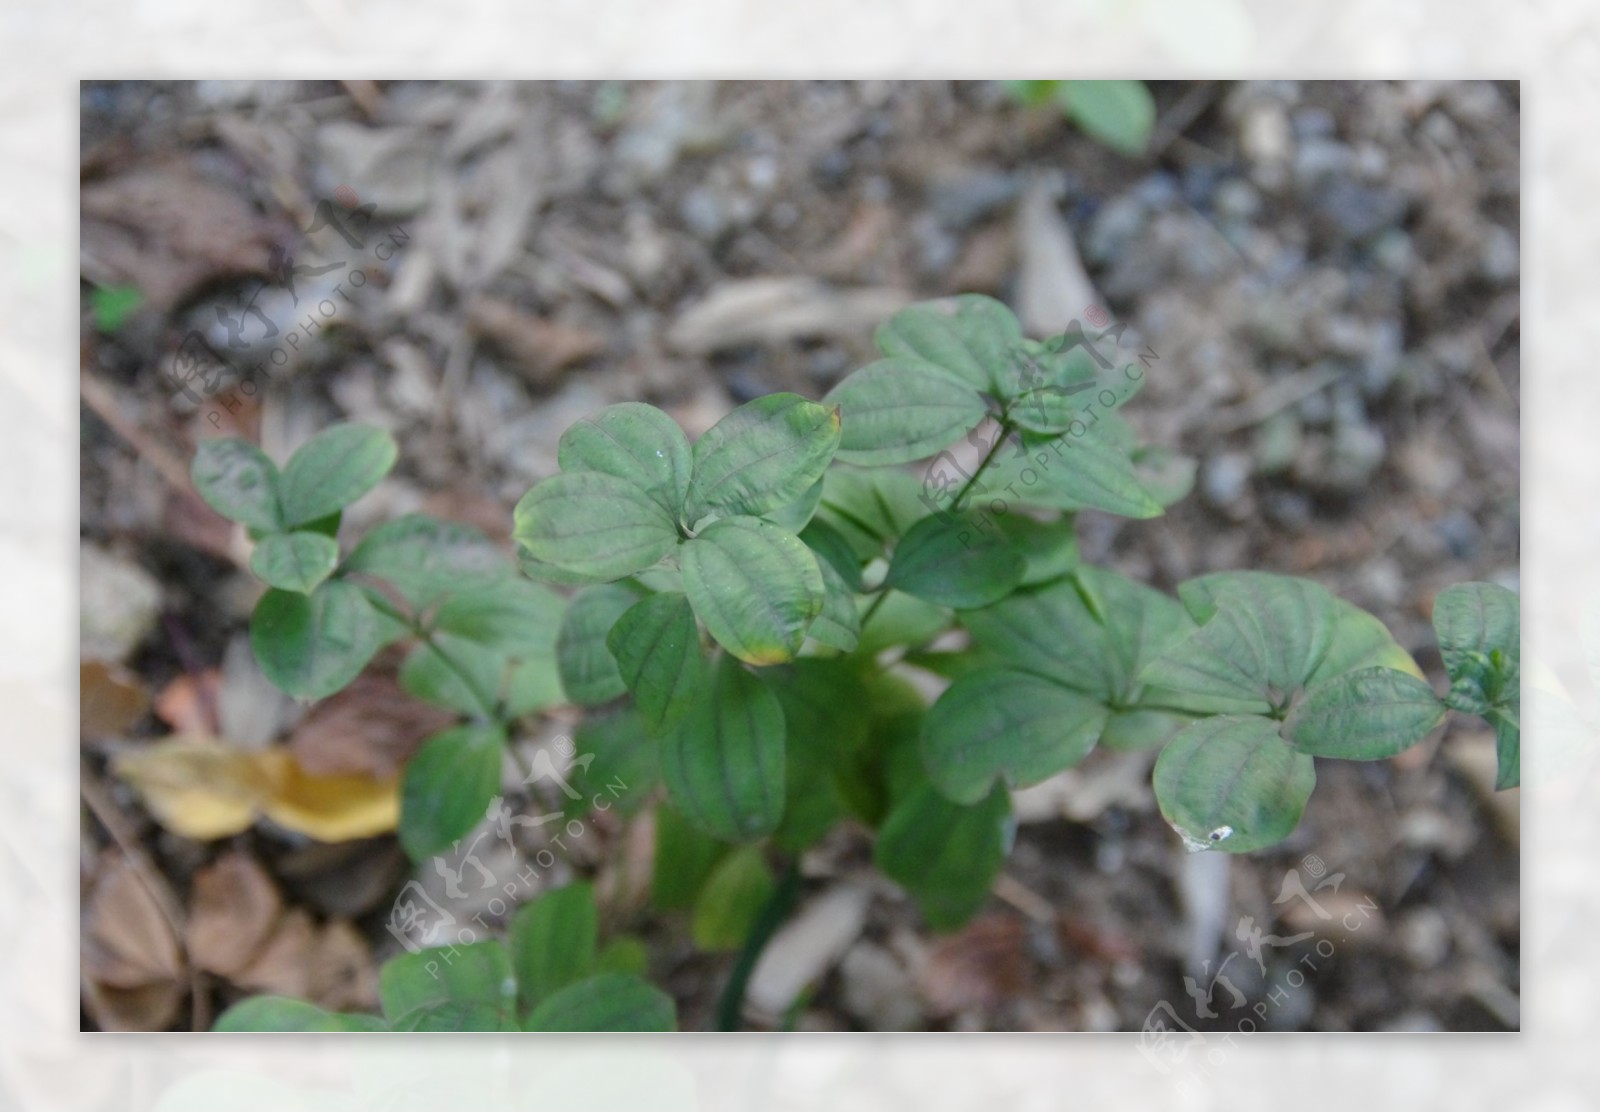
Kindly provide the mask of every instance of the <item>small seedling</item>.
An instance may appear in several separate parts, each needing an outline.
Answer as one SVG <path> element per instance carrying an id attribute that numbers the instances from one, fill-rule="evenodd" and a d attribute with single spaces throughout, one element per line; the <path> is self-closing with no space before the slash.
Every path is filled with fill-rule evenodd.
<path id="1" fill-rule="evenodd" d="M 1031 341 L 1001 302 L 967 295 L 905 308 L 876 332 L 881 358 L 848 376 L 822 402 L 777 393 L 736 408 L 693 444 L 663 411 L 637 402 L 609 406 L 568 429 L 558 444 L 559 472 L 528 491 L 514 511 L 520 573 L 480 532 L 414 515 L 376 528 L 344 556 L 335 539 L 342 509 L 378 482 L 397 457 L 388 434 L 349 425 L 325 430 L 279 469 L 241 440 L 202 444 L 192 472 L 202 495 L 256 539 L 252 568 L 269 586 L 252 619 L 252 645 L 269 679 L 294 696 L 321 699 L 347 685 L 385 644 L 411 643 L 399 679 L 410 693 L 459 713 L 461 722 L 430 740 L 405 771 L 400 839 L 415 861 L 444 851 L 479 824 L 501 791 L 502 760 L 524 717 L 564 702 L 592 709 L 575 742 L 588 774 L 628 785 L 623 815 L 657 796 L 655 905 L 691 911 L 692 938 L 707 951 L 742 946 L 724 1018 L 733 1024 L 753 955 L 795 896 L 795 857 L 849 818 L 875 831 L 875 863 L 914 898 L 931 927 L 954 929 L 981 909 L 1010 849 L 1013 792 L 1078 764 L 1095 748 L 1158 748 L 1153 787 L 1162 814 L 1189 850 L 1243 853 L 1274 845 L 1294 831 L 1316 783 L 1315 759 L 1383 760 L 1423 740 L 1452 710 L 1485 718 L 1497 732 L 1501 788 L 1519 783 L 1518 597 L 1495 584 L 1462 584 L 1440 593 L 1433 616 L 1451 689 L 1441 698 L 1379 620 L 1308 580 L 1252 571 L 1205 575 L 1179 585 L 1176 598 L 1080 558 L 1073 528 L 1079 510 L 1151 519 L 1188 490 L 1193 465 L 1137 438 L 1119 412 L 1143 384 L 1143 367 L 1103 360 L 1074 335 Z M 518 913 L 508 951 L 489 941 L 448 981 L 410 992 L 419 955 L 384 969 L 388 1027 L 660 1026 L 672 1012 L 636 975 L 594 974 L 592 905 L 583 904 L 573 936 L 540 924 L 582 901 L 553 893 Z M 280 1001 L 252 1001 L 228 1013 L 225 1027 L 368 1025 Z M 952 449 L 965 440 L 978 454 L 969 472 Z M 948 681 L 932 704 L 919 693 Z M 933 458 L 920 477 L 903 466 Z"/>

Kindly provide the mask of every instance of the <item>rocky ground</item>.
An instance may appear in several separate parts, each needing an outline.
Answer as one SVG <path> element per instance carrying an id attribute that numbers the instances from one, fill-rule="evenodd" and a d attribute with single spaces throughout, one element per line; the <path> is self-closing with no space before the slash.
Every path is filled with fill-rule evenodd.
<path id="1" fill-rule="evenodd" d="M 403 445 L 397 475 L 356 508 L 354 528 L 418 507 L 505 535 L 514 499 L 553 468 L 556 437 L 575 418 L 613 400 L 648 399 L 698 433 L 736 403 L 776 389 L 818 396 L 870 355 L 870 327 L 907 300 L 966 290 L 1002 297 L 1041 335 L 1097 306 L 1157 354 L 1131 420 L 1201 461 L 1195 495 L 1153 523 L 1083 514 L 1084 555 L 1165 587 L 1208 570 L 1247 567 L 1309 575 L 1379 615 L 1438 680 L 1427 617 L 1436 591 L 1460 579 L 1519 579 L 1519 104 L 1515 84 L 1154 83 L 1158 119 L 1146 157 L 1114 155 L 1048 109 L 1022 109 L 996 83 L 94 84 L 82 93 L 82 271 L 86 286 L 138 285 L 143 304 L 109 333 L 84 316 L 82 436 L 85 1026 L 151 1028 L 200 1026 L 243 987 L 312 994 L 343 1008 L 370 1003 L 387 908 L 406 871 L 392 838 L 325 844 L 269 824 L 216 844 L 171 835 L 110 770 L 107 760 L 169 734 L 211 733 L 246 751 L 287 744 L 302 763 L 388 776 L 431 725 L 384 680 L 306 716 L 259 680 L 242 637 L 253 597 L 230 530 L 187 491 L 185 464 L 196 438 L 220 431 L 256 436 L 273 455 L 341 416 L 389 426 Z M 1105 754 L 1023 796 L 1017 845 L 988 911 L 963 933 L 937 937 L 867 865 L 866 838 L 844 829 L 807 861 L 807 904 L 756 983 L 778 1000 L 789 978 L 817 987 L 797 1014 L 766 1019 L 803 1028 L 1140 1029 L 1163 1000 L 1191 1028 L 1356 1029 L 1517 1029 L 1519 883 L 1517 794 L 1492 796 L 1492 738 L 1458 728 L 1384 764 L 1325 766 L 1304 823 L 1284 847 L 1249 857 L 1185 856 L 1153 807 L 1146 757 Z M 566 869 L 599 877 L 613 916 L 652 943 L 652 971 L 677 994 L 685 1027 L 707 1027 L 729 958 L 697 955 L 643 905 L 636 864 L 649 853 L 649 824 L 598 825 Z M 248 392 L 227 376 L 174 382 L 174 353 L 192 332 L 268 375 Z M 316 224 L 354 202 L 377 206 L 367 235 Z M 1186 962 L 1205 957 L 1197 996 L 1185 991 Z M 1309 894 L 1275 903 L 1293 876 Z"/>

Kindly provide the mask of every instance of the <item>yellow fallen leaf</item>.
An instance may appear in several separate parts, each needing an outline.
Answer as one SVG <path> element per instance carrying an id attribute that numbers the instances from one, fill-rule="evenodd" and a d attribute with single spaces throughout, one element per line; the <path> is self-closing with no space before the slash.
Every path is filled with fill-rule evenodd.
<path id="1" fill-rule="evenodd" d="M 284 827 L 328 843 L 369 837 L 394 830 L 398 826 L 400 806 L 398 777 L 379 780 L 352 775 L 314 776 L 304 771 L 286 749 L 273 749 L 257 755 L 260 767 L 272 786 L 262 807 L 267 817 Z"/>
<path id="2" fill-rule="evenodd" d="M 114 770 L 137 791 L 158 823 L 176 834 L 206 842 L 246 831 L 263 815 L 285 828 L 328 843 L 375 836 L 395 829 L 399 819 L 399 778 L 378 780 L 359 776 L 314 776 L 305 772 L 286 749 L 277 748 L 255 753 L 234 750 L 213 739 L 176 737 L 120 755 Z"/>
<path id="3" fill-rule="evenodd" d="M 214 840 L 245 831 L 255 823 L 268 781 L 250 754 L 233 750 L 209 738 L 178 736 L 121 754 L 115 762 L 115 772 L 138 792 L 150 812 L 162 826 L 179 835 L 198 840 Z"/>

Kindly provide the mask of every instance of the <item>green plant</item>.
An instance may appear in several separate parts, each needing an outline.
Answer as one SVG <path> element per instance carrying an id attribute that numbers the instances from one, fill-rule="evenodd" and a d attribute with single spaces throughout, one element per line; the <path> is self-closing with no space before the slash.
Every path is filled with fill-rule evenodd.
<path id="1" fill-rule="evenodd" d="M 577 883 L 547 892 L 517 911 L 504 943 L 493 939 L 420 950 L 395 957 L 384 964 L 379 978 L 382 1015 L 331 1012 L 297 999 L 259 995 L 236 1004 L 217 1019 L 216 1031 L 399 1032 L 484 1031 L 504 1032 L 669 1031 L 676 1025 L 673 999 L 644 980 L 638 944 L 625 936 L 598 950 L 598 915 L 590 887 Z"/>
<path id="2" fill-rule="evenodd" d="M 1032 80 L 1004 82 L 1014 99 L 1030 108 L 1052 103 L 1087 134 L 1123 154 L 1136 157 L 1144 152 L 1156 115 L 1154 100 L 1143 82 L 1124 80 Z"/>
<path id="3" fill-rule="evenodd" d="M 1250 571 L 1199 576 L 1172 596 L 1080 559 L 1073 529 L 1080 509 L 1150 519 L 1188 490 L 1193 464 L 1137 439 L 1118 411 L 1143 385 L 1143 367 L 1106 362 L 1078 335 L 1031 341 L 1000 302 L 970 294 L 908 307 L 877 330 L 882 358 L 848 376 L 820 403 L 780 393 L 738 407 L 693 444 L 664 412 L 636 402 L 610 406 L 569 428 L 557 446 L 560 472 L 527 492 L 513 514 L 519 562 L 527 577 L 576 590 L 569 600 L 512 572 L 493 546 L 475 532 L 413 516 L 374 530 L 341 563 L 332 538 L 340 507 L 374 484 L 395 458 L 387 435 L 346 426 L 322 433 L 277 472 L 258 451 L 238 441 L 202 445 L 193 474 L 204 496 L 258 537 L 253 569 L 271 585 L 252 621 L 252 641 L 270 679 L 298 696 L 323 697 L 353 679 L 381 643 L 414 639 L 400 679 L 413 694 L 459 711 L 463 722 L 428 743 L 406 771 L 400 838 L 415 859 L 439 852 L 478 824 L 500 789 L 501 754 L 520 716 L 565 701 L 593 709 L 576 742 L 596 773 L 627 784 L 626 809 L 642 806 L 660 784 L 653 902 L 664 912 L 689 909 L 694 941 L 705 950 L 740 949 L 720 1017 L 736 1026 L 745 975 L 798 891 L 797 855 L 848 818 L 875 830 L 875 863 L 913 897 L 932 927 L 955 928 L 981 908 L 1009 850 L 1012 792 L 1077 764 L 1094 748 L 1160 748 L 1153 781 L 1161 812 L 1191 850 L 1249 851 L 1281 841 L 1295 828 L 1315 784 L 1314 758 L 1383 759 L 1421 741 L 1451 709 L 1485 717 L 1498 733 L 1502 787 L 1518 781 L 1518 598 L 1493 584 L 1461 584 L 1440 594 L 1434 617 L 1451 691 L 1440 699 L 1380 621 L 1307 580 Z M 950 450 L 965 439 L 980 455 L 969 474 Z M 934 458 L 920 480 L 902 465 Z"/>

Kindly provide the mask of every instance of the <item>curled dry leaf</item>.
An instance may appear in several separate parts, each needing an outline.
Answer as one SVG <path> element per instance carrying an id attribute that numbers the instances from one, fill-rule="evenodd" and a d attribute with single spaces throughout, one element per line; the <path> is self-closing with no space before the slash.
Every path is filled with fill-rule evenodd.
<path id="1" fill-rule="evenodd" d="M 177 1017 L 185 992 L 183 957 L 173 927 L 138 871 L 119 851 L 107 851 L 100 861 L 98 880 L 85 906 L 81 957 L 85 1006 L 94 1022 L 104 1031 L 146 1031 L 167 1029 Z"/>
<path id="2" fill-rule="evenodd" d="M 148 809 L 161 825 L 181 836 L 204 841 L 244 832 L 262 815 L 285 828 L 328 843 L 363 838 L 394 830 L 399 820 L 398 780 L 351 776 L 313 776 L 300 767 L 288 751 L 280 748 L 249 754 L 205 738 L 176 737 L 120 755 L 115 764 L 116 772 L 138 791 Z"/>

